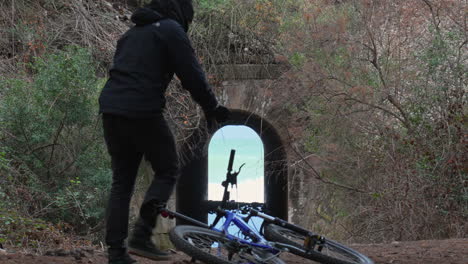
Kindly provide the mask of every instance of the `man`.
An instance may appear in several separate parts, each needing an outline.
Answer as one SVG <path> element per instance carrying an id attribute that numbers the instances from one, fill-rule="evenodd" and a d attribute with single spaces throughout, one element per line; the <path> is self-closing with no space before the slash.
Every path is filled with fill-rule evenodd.
<path id="1" fill-rule="evenodd" d="M 207 119 L 215 119 L 219 122 L 227 121 L 229 110 L 219 105 L 209 86 L 186 33 L 193 18 L 194 12 L 191 0 L 153 0 L 150 4 L 136 11 L 131 18 L 136 25 L 126 32 L 118 42 L 113 65 L 110 71 L 110 77 L 103 90 L 99 99 L 100 111 L 103 115 L 104 136 L 112 162 L 113 180 L 107 214 L 106 242 L 109 247 L 108 251 L 109 263 L 116 264 L 125 264 L 137 262 L 128 255 L 125 243 L 128 233 L 129 206 L 139 165 L 143 157 L 151 163 L 155 176 L 145 196 L 133 233 L 128 242 L 130 252 L 156 260 L 168 259 L 170 255 L 157 249 L 151 240 L 152 232 L 156 224 L 156 212 L 158 207 L 164 206 L 172 193 L 177 179 L 179 165 L 174 138 L 163 116 L 165 101 L 164 93 L 175 73 L 181 81 L 184 88 L 190 92 L 192 97 L 202 108 Z"/>

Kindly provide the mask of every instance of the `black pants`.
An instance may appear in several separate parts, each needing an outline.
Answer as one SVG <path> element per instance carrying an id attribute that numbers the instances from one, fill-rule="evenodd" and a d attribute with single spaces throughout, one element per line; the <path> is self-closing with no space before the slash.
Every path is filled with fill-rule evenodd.
<path id="1" fill-rule="evenodd" d="M 167 202 L 174 189 L 179 170 L 179 162 L 174 138 L 162 114 L 156 118 L 148 119 L 130 119 L 115 115 L 103 114 L 103 120 L 104 136 L 112 162 L 113 179 L 107 211 L 106 222 L 106 243 L 110 246 L 121 246 L 128 235 L 129 209 L 130 202 L 133 192 L 138 169 L 143 157 L 149 161 L 155 173 L 154 178 L 146 193 L 143 205 L 147 202 L 155 200 L 159 202 Z"/>

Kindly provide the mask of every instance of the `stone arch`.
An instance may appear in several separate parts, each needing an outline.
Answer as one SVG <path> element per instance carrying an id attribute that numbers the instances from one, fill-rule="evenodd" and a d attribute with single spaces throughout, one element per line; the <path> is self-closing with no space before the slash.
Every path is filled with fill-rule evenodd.
<path id="1" fill-rule="evenodd" d="M 232 114 L 230 120 L 222 125 L 243 125 L 251 128 L 257 133 L 263 142 L 265 155 L 264 160 L 265 170 L 264 174 L 265 194 L 264 193 L 266 210 L 270 214 L 286 220 L 288 219 L 288 186 L 287 155 L 280 136 L 274 127 L 266 120 L 260 116 L 244 110 L 232 110 Z M 200 132 L 193 135 L 182 148 L 182 166 L 180 178 L 177 185 L 176 204 L 177 211 L 186 215 L 190 216 L 203 222 L 207 222 L 207 212 L 203 210 L 205 201 L 207 200 L 208 178 L 208 150 L 209 138 L 217 131 L 212 131 L 212 133 L 204 133 Z"/>

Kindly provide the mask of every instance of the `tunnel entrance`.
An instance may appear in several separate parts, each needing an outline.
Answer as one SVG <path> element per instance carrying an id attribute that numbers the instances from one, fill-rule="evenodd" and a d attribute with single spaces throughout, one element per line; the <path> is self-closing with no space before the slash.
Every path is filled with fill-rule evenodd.
<path id="1" fill-rule="evenodd" d="M 211 137 L 208 150 L 208 206 L 217 207 L 221 205 L 220 202 L 223 198 L 224 188 L 221 183 L 226 180 L 227 167 L 229 158 L 227 154 L 234 150 L 235 152 L 233 167 L 235 173 L 241 171 L 237 177 L 237 184 L 228 188 L 230 195 L 229 199 L 236 202 L 240 208 L 242 203 L 247 203 L 260 211 L 264 205 L 264 148 L 261 139 L 255 131 L 246 126 L 239 126 L 229 125 L 221 128 Z M 263 219 L 254 216 L 251 220 L 257 227 L 261 226 Z M 212 224 L 216 217 L 216 213 L 208 213 L 208 224 Z M 231 227 L 231 234 L 239 231 L 237 227 Z"/>
<path id="2" fill-rule="evenodd" d="M 211 134 L 200 132 L 193 135 L 182 148 L 182 166 L 181 175 L 177 187 L 176 210 L 191 217 L 206 223 L 208 219 L 209 200 L 216 197 L 216 184 L 220 184 L 225 178 L 230 149 L 227 136 L 222 141 L 229 128 L 235 127 L 245 129 L 254 133 L 263 144 L 263 169 L 255 165 L 256 175 L 262 175 L 258 172 L 263 170 L 263 177 L 252 178 L 250 182 L 259 182 L 262 187 L 255 187 L 260 202 L 263 195 L 263 210 L 272 215 L 287 220 L 288 216 L 288 184 L 287 161 L 286 153 L 281 140 L 277 132 L 269 122 L 259 116 L 243 110 L 233 110 L 231 118 L 224 126 Z M 224 146 L 218 150 L 227 154 L 220 153 L 219 172 L 210 183 L 209 176 L 210 141 L 216 144 L 217 137 L 221 137 L 221 142 Z M 239 183 L 242 178 L 248 179 L 244 170 L 239 176 Z M 234 166 L 236 171 L 241 164 L 237 157 Z M 254 151 L 247 148 L 247 154 Z M 251 198 L 244 196 L 247 202 Z M 178 220 L 178 224 L 183 223 Z M 222 162 L 223 157 L 226 161 Z"/>
<path id="3" fill-rule="evenodd" d="M 234 170 L 238 170 L 241 165 L 245 163 L 237 180 L 237 185 L 231 192 L 231 200 L 247 203 L 264 203 L 264 148 L 261 139 L 255 131 L 246 126 L 239 126 L 229 125 L 221 128 L 213 135 L 210 141 L 208 151 L 208 200 L 217 201 L 222 201 L 223 188 L 220 182 L 225 181 L 230 150 L 234 149 L 236 152 L 234 163 Z"/>

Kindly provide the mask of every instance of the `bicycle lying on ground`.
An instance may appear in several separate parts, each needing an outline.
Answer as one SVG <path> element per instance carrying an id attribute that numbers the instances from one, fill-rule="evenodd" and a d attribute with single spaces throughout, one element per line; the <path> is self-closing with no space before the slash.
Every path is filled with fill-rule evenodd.
<path id="1" fill-rule="evenodd" d="M 226 179 L 222 184 L 224 188 L 223 198 L 220 206 L 214 210 L 216 217 L 212 225 L 208 225 L 184 215 L 161 207 L 159 212 L 163 217 L 178 218 L 190 223 L 191 225 L 178 225 L 170 231 L 170 238 L 175 247 L 197 260 L 211 264 L 245 263 L 254 264 L 285 264 L 278 256 L 285 251 L 320 263 L 337 264 L 374 264 L 370 259 L 356 251 L 336 242 L 275 217 L 269 215 L 252 208 L 245 204 L 242 210 L 243 215 L 236 213 L 236 210 L 230 210 L 226 208 L 235 208 L 236 203 L 229 202 L 229 195 L 228 186 L 237 184 L 237 177 L 243 165 L 239 168 L 239 172 L 232 172 L 235 150 L 231 151 Z M 259 232 L 247 224 L 254 216 L 262 218 L 264 221 Z M 238 234 L 234 235 L 230 233 L 228 227 L 234 224 L 239 230 Z M 221 229 L 215 227 L 224 218 Z"/>

